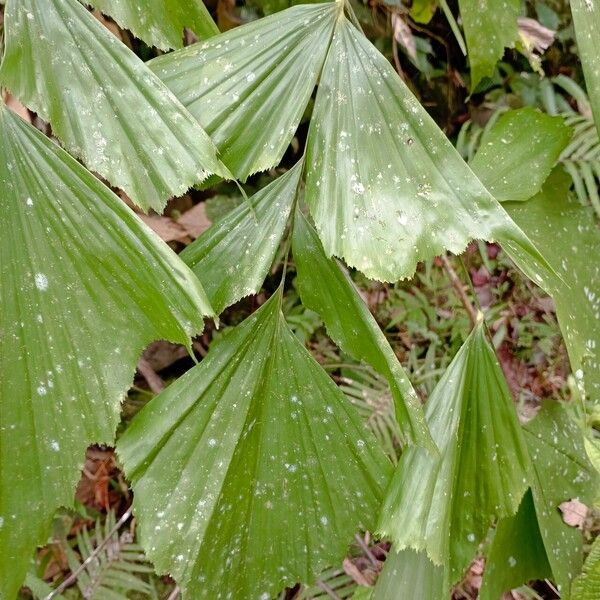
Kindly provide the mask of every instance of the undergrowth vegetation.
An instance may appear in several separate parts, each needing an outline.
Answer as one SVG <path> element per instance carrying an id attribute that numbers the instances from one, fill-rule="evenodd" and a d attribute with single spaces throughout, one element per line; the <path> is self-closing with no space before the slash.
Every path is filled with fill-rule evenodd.
<path id="1" fill-rule="evenodd" d="M 303 4 L 286 0 L 152 0 L 0 0 L 2 61 L 0 67 L 0 600 L 245 599 L 597 600 L 600 596 L 600 105 L 600 13 L 594 0 L 457 0 L 344 0 Z"/>

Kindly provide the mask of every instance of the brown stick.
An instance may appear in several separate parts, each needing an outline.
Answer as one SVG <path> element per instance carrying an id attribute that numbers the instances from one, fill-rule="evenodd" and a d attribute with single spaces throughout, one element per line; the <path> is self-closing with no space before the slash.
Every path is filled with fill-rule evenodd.
<path id="1" fill-rule="evenodd" d="M 472 326 L 476 325 L 478 318 L 478 312 L 472 303 L 467 294 L 461 281 L 446 255 L 441 255 L 441 260 L 444 268 L 450 280 L 452 286 L 459 298 L 469 316 Z"/>

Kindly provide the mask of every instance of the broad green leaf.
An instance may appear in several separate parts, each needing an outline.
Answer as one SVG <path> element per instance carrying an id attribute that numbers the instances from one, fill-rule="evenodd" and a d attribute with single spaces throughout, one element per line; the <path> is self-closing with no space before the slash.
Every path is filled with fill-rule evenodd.
<path id="1" fill-rule="evenodd" d="M 303 163 L 298 163 L 294 168 L 268 185 L 212 226 L 194 242 L 188 246 L 180 256 L 192 269 L 201 281 L 216 312 L 220 314 L 224 309 L 247 295 L 254 294 L 259 290 L 272 263 L 284 233 L 290 213 L 295 201 Z"/>
<path id="2" fill-rule="evenodd" d="M 529 254 L 538 256 L 527 239 L 478 180 L 424 109 L 413 96 L 388 62 L 348 20 L 340 16 L 322 74 L 309 131 L 307 147 L 306 199 L 327 255 L 341 257 L 351 266 L 376 279 L 390 281 L 412 276 L 417 263 L 449 250 L 459 254 L 472 239 L 495 239 L 499 237 Z"/>
<path id="3" fill-rule="evenodd" d="M 425 422 L 421 404 L 405 372 L 384 335 L 348 276 L 334 260 L 327 258 L 315 230 L 302 213 L 297 209 L 294 222 L 293 241 L 293 255 L 297 271 L 299 291 L 304 305 L 320 314 L 326 324 L 329 335 L 340 348 L 357 359 L 369 364 L 387 379 L 394 399 L 397 419 L 406 443 L 416 443 L 436 452 Z"/>
<path id="4" fill-rule="evenodd" d="M 600 537 L 597 537 L 592 546 L 588 556 L 583 566 L 583 573 L 573 582 L 573 598 L 580 600 L 597 600 L 600 596 Z"/>
<path id="5" fill-rule="evenodd" d="M 216 149 L 207 134 L 167 88 L 142 62 L 139 58 L 104 27 L 76 0 L 8 0 L 5 17 L 5 52 L 0 73 L 0 83 L 10 89 L 21 101 L 51 124 L 54 133 L 69 151 L 115 186 L 124 190 L 134 202 L 143 208 L 161 209 L 169 197 L 181 194 L 194 183 L 201 181 L 210 173 L 226 174 L 216 157 Z"/>
<path id="6" fill-rule="evenodd" d="M 393 545 L 384 564 L 383 569 L 379 577 L 371 600 L 398 600 L 402 598 L 412 598 L 420 600 L 447 600 L 449 594 L 444 591 L 443 584 L 444 580 L 442 567 L 435 565 L 430 561 L 425 552 L 417 552 L 407 549 L 396 552 Z"/>
<path id="7" fill-rule="evenodd" d="M 571 0 L 570 4 L 578 50 L 584 73 L 588 95 L 590 101 L 596 127 L 600 133 L 600 9 L 597 5 L 596 0 Z"/>
<path id="8" fill-rule="evenodd" d="M 172 574 L 188 598 L 272 598 L 282 587 L 315 579 L 322 568 L 340 561 L 358 527 L 371 527 L 390 473 L 390 464 L 343 394 L 304 348 L 284 320 L 280 307 L 281 296 L 279 291 L 269 301 L 210 350 L 206 358 L 148 404 L 134 420 L 116 447 L 135 492 L 135 511 L 140 523 L 143 545 L 159 572 Z"/>
<path id="9" fill-rule="evenodd" d="M 559 503 L 577 497 L 583 502 L 591 502 L 597 493 L 598 477 L 586 454 L 581 430 L 571 420 L 559 404 L 555 402 L 546 402 L 539 415 L 525 427 L 526 439 L 533 465 L 530 479 L 532 494 L 527 494 L 516 516 L 500 522 L 488 557 L 481 595 L 482 600 L 496 600 L 501 593 L 524 583 L 528 580 L 550 576 L 556 581 L 563 598 L 568 598 L 570 583 L 574 576 L 581 571 L 582 555 L 582 540 L 580 531 L 564 523 L 558 509 Z"/>
<path id="10" fill-rule="evenodd" d="M 236 177 L 244 181 L 250 174 L 270 168 L 280 161 L 293 136 L 307 105 L 320 73 L 339 8 L 338 2 L 313 5 L 301 5 L 233 29 L 209 40 L 152 60 L 147 64 L 175 94 L 212 137 L 219 149 L 221 158 Z"/>
<path id="11" fill-rule="evenodd" d="M 449 591 L 451 585 L 461 578 L 465 569 L 476 554 L 478 546 L 485 538 L 494 519 L 514 514 L 526 489 L 529 460 L 526 446 L 507 385 L 493 350 L 485 336 L 483 325 L 480 321 L 457 354 L 434 390 L 426 406 L 426 415 L 433 438 L 439 449 L 441 457 L 437 459 L 418 447 L 410 447 L 404 451 L 388 492 L 380 520 L 379 531 L 391 538 L 397 550 L 409 548 L 419 551 L 424 550 L 433 563 L 444 566 L 444 590 Z"/>
<path id="12" fill-rule="evenodd" d="M 53 512 L 60 506 L 70 506 L 87 445 L 94 442 L 111 443 L 119 419 L 119 404 L 131 382 L 139 354 L 155 338 L 189 345 L 189 336 L 202 329 L 202 314 L 213 313 L 200 285 L 189 269 L 106 187 L 54 143 L 2 106 L 0 110 L 0 307 L 0 541 L 0 598 L 13 599 L 27 571 L 30 556 L 36 544 L 45 542 Z"/>
<path id="13" fill-rule="evenodd" d="M 148 44 L 163 50 L 183 47 L 183 31 L 185 27 L 194 31 L 199 37 L 204 39 L 219 34 L 219 30 L 202 0 L 146 0 L 141 7 L 137 0 L 86 0 L 84 1 L 110 16 L 122 27 L 131 31 L 134 35 Z"/>
<path id="14" fill-rule="evenodd" d="M 554 299 L 559 324 L 564 337 L 572 368 L 578 382 L 588 396 L 595 401 L 600 401 L 600 263 L 590 258 L 600 256 L 600 234 L 592 210 L 582 206 L 569 195 L 570 178 L 561 170 L 557 170 L 550 177 L 539 194 L 526 203 L 504 203 L 505 207 L 511 216 L 528 234 L 561 278 L 544 271 L 540 284 Z M 523 263 L 507 249 L 519 267 Z"/>
<path id="15" fill-rule="evenodd" d="M 540 191 L 543 184 L 556 164 L 561 153 L 571 139 L 571 130 L 565 123 L 563 117 L 552 117 L 531 108 L 524 108 L 507 112 L 496 121 L 493 127 L 484 133 L 477 153 L 471 162 L 470 166 L 487 188 L 498 201 L 522 201 L 527 200 Z"/>
<path id="16" fill-rule="evenodd" d="M 513 48 L 519 37 L 517 20 L 521 11 L 521 0 L 459 0 L 459 7 L 466 38 L 471 76 L 471 89 L 474 90 L 483 77 L 491 77 L 494 73 L 496 64 L 503 56 L 506 47 Z"/>
<path id="17" fill-rule="evenodd" d="M 511 111 L 488 132 L 487 139 L 502 143 L 502 138 L 508 141 L 504 146 L 504 158 L 483 146 L 471 162 L 474 171 L 488 188 L 498 186 L 497 173 L 502 173 L 500 200 L 520 200 L 523 196 L 521 189 L 535 189 L 526 182 L 535 180 L 537 193 L 529 202 L 504 202 L 503 206 L 511 217 L 533 242 L 553 269 L 538 270 L 534 259 L 516 251 L 514 246 L 505 244 L 504 248 L 520 268 L 553 297 L 561 330 L 564 336 L 572 368 L 578 381 L 592 399 L 600 401 L 600 265 L 588 257 L 600 255 L 600 235 L 591 210 L 581 206 L 569 196 L 570 178 L 561 169 L 555 169 L 540 190 L 538 172 L 547 172 L 556 150 L 549 154 L 541 144 L 531 144 L 531 135 L 523 135 L 523 111 Z M 511 156 L 521 156 L 524 166 L 522 171 L 512 167 Z M 558 140 L 561 136 L 556 126 L 552 138 Z M 536 149 L 527 155 L 526 149 Z M 544 117 L 548 125 L 551 117 Z"/>

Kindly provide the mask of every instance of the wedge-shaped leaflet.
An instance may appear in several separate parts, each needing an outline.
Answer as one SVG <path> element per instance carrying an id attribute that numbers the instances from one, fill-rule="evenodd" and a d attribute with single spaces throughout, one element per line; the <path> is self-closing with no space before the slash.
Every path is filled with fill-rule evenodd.
<path id="1" fill-rule="evenodd" d="M 294 222 L 293 243 L 293 254 L 297 272 L 299 289 L 303 304 L 321 315 L 334 342 L 343 350 L 357 359 L 369 364 L 387 379 L 394 399 L 397 419 L 406 443 L 416 443 L 435 452 L 435 448 L 425 421 L 421 404 L 406 374 L 381 330 L 348 276 L 334 260 L 327 258 L 316 232 L 305 216 L 297 209 Z"/>
<path id="2" fill-rule="evenodd" d="M 422 600 L 445 600 L 448 596 L 443 587 L 444 580 L 442 567 L 435 565 L 430 561 L 425 552 L 418 552 L 408 549 L 396 552 L 392 546 L 384 564 L 383 570 L 379 576 L 371 600 L 397 600 L 404 597 Z"/>
<path id="3" fill-rule="evenodd" d="M 351 266 L 376 279 L 392 281 L 412 275 L 418 262 L 449 250 L 455 253 L 462 252 L 470 240 L 477 238 L 490 240 L 502 235 L 523 247 L 527 253 L 535 252 L 530 243 L 474 175 L 434 122 L 400 79 L 390 64 L 348 20 L 340 16 L 321 77 L 307 143 L 306 198 L 327 255 L 342 257 Z"/>
<path id="4" fill-rule="evenodd" d="M 424 550 L 435 564 L 444 565 L 444 591 L 461 578 L 465 569 L 474 557 L 478 546 L 485 538 L 494 519 L 514 514 L 526 489 L 529 460 L 526 446 L 507 385 L 493 350 L 486 339 L 481 321 L 460 349 L 433 392 L 426 406 L 426 414 L 433 438 L 439 449 L 441 458 L 436 459 L 417 447 L 410 447 L 404 451 L 388 492 L 378 529 L 391 538 L 397 550 L 412 548 L 418 551 Z"/>
<path id="5" fill-rule="evenodd" d="M 212 137 L 219 149 L 222 160 L 237 178 L 245 180 L 250 174 L 267 169 L 279 163 L 294 134 L 318 79 L 331 37 L 339 4 L 300 5 L 234 29 L 209 40 L 152 60 L 147 64 L 169 87 Z"/>
<path id="6" fill-rule="evenodd" d="M 26 572 L 34 545 L 45 541 L 54 509 L 71 503 L 87 445 L 93 442 L 111 443 L 119 416 L 119 404 L 132 379 L 139 353 L 151 340 L 163 338 L 189 345 L 189 336 L 202 328 L 202 314 L 212 313 L 200 284 L 189 269 L 116 196 L 59 147 L 5 108 L 0 106 L 0 306 L 0 560 L 0 598 L 13 599 Z"/>
<path id="7" fill-rule="evenodd" d="M 114 185 L 122 189 L 142 208 L 161 209 L 169 197 L 182 193 L 194 183 L 202 180 L 210 173 L 225 174 L 216 157 L 216 149 L 207 134 L 167 88 L 133 53 L 104 27 L 76 0 L 8 0 L 5 17 L 6 47 L 0 74 L 0 83 L 8 88 L 24 103 L 52 125 L 53 131 L 68 150 Z"/>
<path id="8" fill-rule="evenodd" d="M 590 503 L 594 500 L 598 487 L 598 476 L 588 459 L 584 448 L 582 432 L 557 402 L 547 402 L 537 417 L 525 427 L 525 435 L 533 465 L 530 477 L 531 491 L 527 493 L 516 516 L 500 521 L 489 554 L 481 594 L 482 600 L 496 600 L 504 592 L 521 585 L 529 580 L 548 577 L 555 581 L 561 592 L 561 598 L 568 598 L 572 578 L 582 570 L 582 537 L 580 531 L 564 523 L 558 509 L 560 503 L 575 498 Z"/>
<path id="9" fill-rule="evenodd" d="M 590 99 L 596 127 L 600 133 L 600 38 L 599 34 L 600 22 L 600 8 L 595 0 L 571 0 L 570 4 L 575 30 L 577 44 L 585 77 L 587 91 Z"/>
<path id="10" fill-rule="evenodd" d="M 583 573 L 573 582 L 573 597 L 579 600 L 595 600 L 600 597 L 600 538 L 596 538 L 583 566 Z"/>
<path id="11" fill-rule="evenodd" d="M 556 164 L 561 153 L 570 140 L 572 132 L 562 117 L 552 117 L 531 108 L 525 108 L 504 113 L 496 122 L 493 127 L 485 132 L 478 150 L 470 165 L 479 178 L 498 201 L 526 201 L 538 192 Z"/>
<path id="12" fill-rule="evenodd" d="M 204 360 L 142 409 L 118 444 L 118 452 L 135 491 L 135 510 L 140 522 L 143 546 L 159 572 L 172 574 L 189 598 L 271 598 L 286 585 L 313 580 L 322 568 L 341 560 L 357 528 L 371 526 L 390 474 L 390 463 L 341 392 L 296 338 L 281 315 L 279 291 L 263 307 L 219 341 Z"/>
<path id="13" fill-rule="evenodd" d="M 141 7 L 137 0 L 87 0 L 85 1 L 110 16 L 122 27 L 130 30 L 134 35 L 148 44 L 164 50 L 183 47 L 183 33 L 184 27 L 189 28 L 202 38 L 207 38 L 218 34 L 219 30 L 202 0 L 147 0 Z"/>
<path id="14" fill-rule="evenodd" d="M 217 314 L 240 299 L 259 290 L 270 268 L 284 233 L 291 210 L 294 205 L 303 163 L 298 163 L 295 167 L 244 202 L 211 227 L 179 255 L 192 269 L 200 279 Z"/>
<path id="15" fill-rule="evenodd" d="M 521 2 L 517 0 L 459 0 L 459 7 L 466 38 L 471 76 L 471 89 L 475 89 L 483 77 L 492 77 L 497 62 L 502 58 L 506 47 L 514 47 L 519 37 L 517 20 L 521 10 Z"/>

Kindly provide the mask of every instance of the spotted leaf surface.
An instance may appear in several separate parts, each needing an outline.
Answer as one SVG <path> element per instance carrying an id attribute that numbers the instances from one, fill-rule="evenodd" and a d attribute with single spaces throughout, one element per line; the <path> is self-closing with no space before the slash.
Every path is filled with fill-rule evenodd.
<path id="1" fill-rule="evenodd" d="M 0 73 L 0 82 L 25 104 L 51 124 L 54 133 L 69 151 L 115 186 L 121 188 L 142 208 L 161 209 L 169 197 L 180 194 L 193 184 L 201 181 L 210 173 L 226 174 L 216 157 L 216 149 L 207 134 L 167 88 L 133 53 L 104 27 L 76 0 L 8 0 L 5 17 L 5 52 Z"/>
<path id="2" fill-rule="evenodd" d="M 219 30 L 202 0 L 147 0 L 142 5 L 134 0 L 90 0 L 89 3 L 105 14 L 110 16 L 122 27 L 131 31 L 134 35 L 148 44 L 164 50 L 183 47 L 183 31 L 185 26 L 204 39 L 218 34 Z"/>
<path id="3" fill-rule="evenodd" d="M 416 443 L 435 452 L 435 448 L 427 427 L 420 402 L 406 374 L 381 330 L 349 277 L 336 262 L 326 256 L 315 230 L 302 213 L 298 210 L 294 221 L 293 244 L 293 254 L 297 272 L 299 291 L 304 305 L 320 314 L 326 324 L 329 335 L 341 349 L 358 359 L 369 364 L 387 379 L 394 399 L 397 419 L 406 443 Z"/>
<path id="4" fill-rule="evenodd" d="M 217 343 L 204 360 L 152 401 L 137 416 L 120 441 L 117 449 L 135 491 L 135 511 L 139 520 L 144 547 L 159 572 L 172 574 L 189 598 L 271 598 L 287 585 L 312 581 L 323 567 L 340 562 L 357 528 L 371 526 L 390 474 L 391 465 L 348 401 L 289 329 L 279 308 L 279 292 L 261 308 Z"/>
<path id="5" fill-rule="evenodd" d="M 29 559 L 36 545 L 45 541 L 53 513 L 58 506 L 70 506 L 87 445 L 94 442 L 111 443 L 119 416 L 119 404 L 131 381 L 139 354 L 150 341 L 162 338 L 189 345 L 189 336 L 202 329 L 202 314 L 213 313 L 199 283 L 190 270 L 114 194 L 60 148 L 8 110 L 0 106 L 0 282 L 0 486 L 0 598 L 13 599 L 28 569 Z"/>
<path id="6" fill-rule="evenodd" d="M 426 405 L 426 415 L 433 438 L 440 451 L 440 458 L 432 457 L 419 447 L 410 447 L 404 451 L 389 488 L 380 520 L 379 531 L 391 538 L 397 550 L 408 548 L 426 552 L 433 563 L 444 566 L 444 591 L 460 579 L 495 518 L 514 514 L 527 487 L 529 460 L 526 446 L 507 385 L 493 350 L 486 339 L 482 323 L 479 323 L 459 351 L 438 383 Z"/>
<path id="7" fill-rule="evenodd" d="M 148 65 L 169 87 L 212 137 L 219 149 L 221 158 L 236 177 L 244 181 L 250 174 L 267 169 L 279 163 L 294 134 L 315 86 L 328 48 L 339 6 L 335 3 L 301 5 L 233 29 L 212 39 L 152 60 Z"/>
<path id="8" fill-rule="evenodd" d="M 578 49 L 585 77 L 586 86 L 591 105 L 596 127 L 600 132 L 600 37 L 599 33 L 600 25 L 600 8 L 596 0 L 571 0 L 570 4 Z"/>
<path id="9" fill-rule="evenodd" d="M 496 64 L 503 56 L 506 47 L 513 48 L 519 37 L 517 20 L 521 11 L 521 4 L 519 0 L 459 0 L 460 13 L 465 33 L 471 76 L 471 89 L 475 89 L 483 77 L 491 77 L 494 73 Z"/>
<path id="10" fill-rule="evenodd" d="M 447 250 L 460 254 L 472 238 L 493 240 L 499 236 L 529 254 L 537 254 L 532 245 L 475 176 L 434 122 L 400 79 L 390 64 L 348 20 L 340 16 L 323 70 L 310 127 L 307 145 L 306 199 L 327 256 L 338 256 L 370 277 L 380 280 L 393 281 L 412 276 L 418 262 L 440 254 Z"/>
<path id="11" fill-rule="evenodd" d="M 525 435 L 532 461 L 532 468 L 530 476 L 531 492 L 527 493 L 516 516 L 501 520 L 494 538 L 487 562 L 481 594 L 482 600 L 496 600 L 502 593 L 533 579 L 548 577 L 555 581 L 561 592 L 561 598 L 568 598 L 572 578 L 582 570 L 582 537 L 580 531 L 564 523 L 558 509 L 559 504 L 573 498 L 590 503 L 594 500 L 598 489 L 598 476 L 586 455 L 581 431 L 557 402 L 546 402 L 538 416 L 525 427 Z"/>
<path id="12" fill-rule="evenodd" d="M 301 162 L 291 170 L 262 189 L 211 227 L 179 255 L 199 277 L 218 315 L 227 307 L 244 297 L 258 292 L 270 268 L 284 233 L 295 200 L 302 167 Z"/>
<path id="13" fill-rule="evenodd" d="M 563 117 L 552 117 L 531 108 L 525 108 L 517 110 L 510 111 L 501 116 L 491 129 L 486 130 L 477 153 L 469 165 L 498 201 L 526 201 L 538 192 L 556 164 L 561 153 L 571 139 L 571 130 L 565 123 Z"/>

